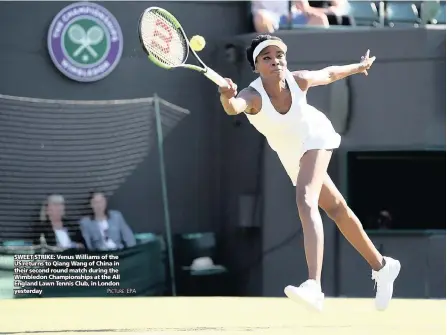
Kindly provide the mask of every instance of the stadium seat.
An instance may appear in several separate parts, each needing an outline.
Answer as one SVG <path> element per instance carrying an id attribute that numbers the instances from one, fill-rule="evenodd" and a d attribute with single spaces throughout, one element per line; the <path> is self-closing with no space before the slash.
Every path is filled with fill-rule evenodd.
<path id="1" fill-rule="evenodd" d="M 439 1 L 425 1 L 420 4 L 419 10 L 421 21 L 424 24 L 429 24 L 433 20 L 436 15 L 438 11 L 440 6 Z"/>
<path id="2" fill-rule="evenodd" d="M 430 23 L 435 24 L 446 24 L 446 3 L 445 1 L 441 1 L 439 9 L 436 15 L 431 21 Z"/>
<path id="3" fill-rule="evenodd" d="M 364 1 L 350 1 L 350 15 L 353 19 L 353 25 L 362 26 L 378 26 L 380 23 L 380 17 L 378 9 L 374 2 Z"/>
<path id="4" fill-rule="evenodd" d="M 424 24 L 437 24 L 439 20 L 435 20 L 436 16 L 442 13 L 440 1 L 438 0 L 436 1 L 425 1 L 420 4 L 420 10 L 419 10 L 421 21 Z M 443 2 L 444 6 L 444 10 L 445 8 L 445 2 Z"/>
<path id="5" fill-rule="evenodd" d="M 401 26 L 418 26 L 421 22 L 417 8 L 414 3 L 397 1 L 388 1 L 386 4 L 385 16 L 386 20 L 388 26 L 392 27 Z"/>

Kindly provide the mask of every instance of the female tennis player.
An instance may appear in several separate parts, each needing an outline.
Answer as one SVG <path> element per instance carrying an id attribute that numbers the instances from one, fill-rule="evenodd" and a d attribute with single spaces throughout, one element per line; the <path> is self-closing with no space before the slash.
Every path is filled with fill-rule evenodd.
<path id="1" fill-rule="evenodd" d="M 369 50 L 359 63 L 342 66 L 331 66 L 318 71 L 300 71 L 292 72 L 288 70 L 286 57 L 287 47 L 280 38 L 267 35 L 261 35 L 253 39 L 246 53 L 248 62 L 259 77 L 237 95 L 237 85 L 227 78 L 229 88 L 219 88 L 221 104 L 228 115 L 246 114 L 249 121 L 257 130 L 265 136 L 272 149 L 277 152 L 278 156 L 296 189 L 297 206 L 303 229 L 305 253 L 308 267 L 308 280 L 298 287 L 287 286 L 284 293 L 291 299 L 321 311 L 323 307 L 324 295 L 321 288 L 321 275 L 323 259 L 324 237 L 322 220 L 318 207 L 320 206 L 336 224 L 345 237 L 371 266 L 373 279 L 377 288 L 375 302 L 377 310 L 383 310 L 387 308 L 392 297 L 394 282 L 400 271 L 400 262 L 394 259 L 382 256 L 365 233 L 359 220 L 348 206 L 345 200 L 328 175 L 327 168 L 331 158 L 332 150 L 339 147 L 341 138 L 325 115 L 307 103 L 306 94 L 310 87 L 325 85 L 354 74 L 367 74 L 376 57 L 369 57 Z"/>

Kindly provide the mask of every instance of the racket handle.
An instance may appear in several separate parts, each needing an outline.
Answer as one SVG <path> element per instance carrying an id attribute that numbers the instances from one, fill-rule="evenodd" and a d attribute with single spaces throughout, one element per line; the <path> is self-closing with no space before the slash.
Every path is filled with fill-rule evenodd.
<path id="1" fill-rule="evenodd" d="M 220 87 L 228 87 L 228 83 L 223 77 L 213 70 L 209 68 L 207 68 L 207 70 L 204 74 L 207 78 L 214 82 L 214 83 Z"/>

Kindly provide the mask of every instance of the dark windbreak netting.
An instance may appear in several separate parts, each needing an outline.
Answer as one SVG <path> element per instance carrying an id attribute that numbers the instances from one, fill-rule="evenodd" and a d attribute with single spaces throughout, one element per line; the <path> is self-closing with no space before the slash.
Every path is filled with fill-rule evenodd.
<path id="1" fill-rule="evenodd" d="M 41 205 L 46 196 L 51 193 L 61 193 L 71 205 L 66 208 L 66 217 L 74 219 L 85 213 L 86 204 L 86 191 L 94 189 L 101 189 L 109 196 L 120 186 L 151 150 L 156 150 L 157 138 L 156 115 L 154 105 L 154 98 L 104 101 L 71 101 L 35 99 L 0 95 L 0 242 L 15 240 L 32 241 L 39 237 L 34 234 L 33 227 L 38 219 Z M 164 137 L 190 112 L 158 98 L 160 108 L 160 119 Z"/>

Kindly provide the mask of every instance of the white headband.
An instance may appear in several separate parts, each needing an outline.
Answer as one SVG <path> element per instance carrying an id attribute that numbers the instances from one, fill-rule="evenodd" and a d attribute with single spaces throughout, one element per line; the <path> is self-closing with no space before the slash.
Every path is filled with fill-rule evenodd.
<path id="1" fill-rule="evenodd" d="M 270 39 L 264 41 L 259 44 L 258 44 L 253 53 L 253 61 L 255 64 L 257 56 L 261 53 L 262 50 L 269 46 L 276 46 L 282 51 L 285 53 L 287 52 L 287 47 L 283 42 L 279 40 L 274 40 Z"/>

